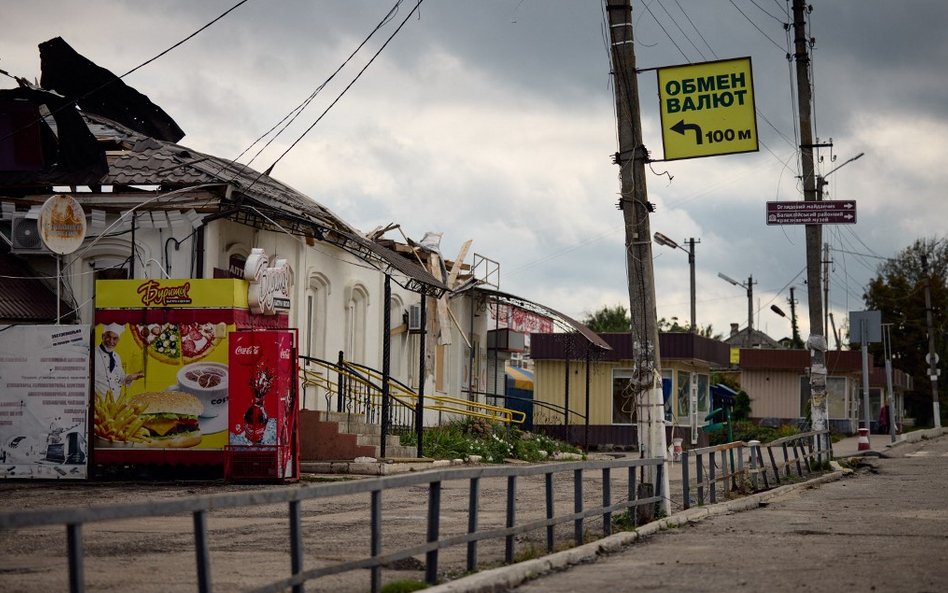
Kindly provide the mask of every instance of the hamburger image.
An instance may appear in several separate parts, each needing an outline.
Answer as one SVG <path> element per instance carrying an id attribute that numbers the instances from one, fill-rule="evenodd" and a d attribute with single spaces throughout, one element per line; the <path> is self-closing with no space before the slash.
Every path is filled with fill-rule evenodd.
<path id="1" fill-rule="evenodd" d="M 147 447 L 182 448 L 193 447 L 199 444 L 202 438 L 198 417 L 202 412 L 204 407 L 198 398 L 188 393 L 179 391 L 165 391 L 161 392 L 146 392 L 131 396 L 130 403 L 143 410 L 139 417 L 142 422 L 142 426 L 148 433 L 145 437 Z"/>

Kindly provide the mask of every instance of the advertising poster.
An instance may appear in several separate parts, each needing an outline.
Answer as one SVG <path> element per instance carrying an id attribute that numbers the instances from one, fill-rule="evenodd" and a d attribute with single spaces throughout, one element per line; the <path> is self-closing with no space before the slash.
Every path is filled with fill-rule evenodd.
<path id="1" fill-rule="evenodd" d="M 297 409 L 295 382 L 296 374 L 295 333 L 288 331 L 248 331 L 232 333 L 230 337 L 230 381 L 229 442 L 231 446 L 259 449 L 278 448 L 284 478 L 293 474 L 292 457 L 295 441 Z"/>
<path id="2" fill-rule="evenodd" d="M 88 449 L 89 357 L 88 345 L 90 329 L 88 325 L 43 325 L 39 326 L 8 326 L 0 331 L 0 477 L 23 479 L 85 479 L 87 475 Z"/>
<path id="3" fill-rule="evenodd" d="M 246 306 L 246 283 L 230 280 L 152 279 L 140 280 L 101 281 L 97 283 L 97 312 L 92 356 L 94 371 L 95 448 L 142 448 L 223 450 L 227 443 L 228 381 L 228 334 L 235 330 L 235 307 Z"/>

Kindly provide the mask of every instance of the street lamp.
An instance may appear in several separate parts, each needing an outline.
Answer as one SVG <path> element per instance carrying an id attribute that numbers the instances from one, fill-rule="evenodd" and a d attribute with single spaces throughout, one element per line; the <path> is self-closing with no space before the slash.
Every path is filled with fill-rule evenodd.
<path id="1" fill-rule="evenodd" d="M 746 289 L 748 301 L 748 327 L 745 336 L 744 345 L 749 347 L 751 336 L 753 329 L 753 283 L 754 285 L 752 274 L 748 279 L 746 283 L 742 283 L 735 280 L 724 274 L 719 272 L 718 277 L 732 284 L 733 285 L 742 287 Z"/>
<path id="2" fill-rule="evenodd" d="M 655 231 L 654 236 L 656 243 L 668 247 L 680 249 L 688 254 L 688 259 L 690 270 L 690 325 L 692 333 L 697 333 L 696 316 L 696 296 L 695 273 L 695 255 L 694 246 L 697 241 L 693 238 L 686 240 L 690 248 L 686 250 L 673 240 L 661 233 Z"/>

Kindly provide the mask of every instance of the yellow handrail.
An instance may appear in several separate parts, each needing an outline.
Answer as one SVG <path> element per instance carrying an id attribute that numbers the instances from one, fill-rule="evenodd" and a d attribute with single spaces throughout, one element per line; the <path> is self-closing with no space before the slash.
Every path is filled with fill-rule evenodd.
<path id="1" fill-rule="evenodd" d="M 524 412 L 503 407 L 456 397 L 438 394 L 425 396 L 424 409 L 448 412 L 470 417 L 497 421 L 507 424 L 522 424 L 527 419 Z M 310 362 L 341 375 L 351 382 L 366 387 L 366 395 L 373 400 L 381 400 L 381 394 L 376 386 L 366 379 L 375 379 L 381 381 L 381 374 L 368 367 L 359 367 L 360 374 L 320 361 L 312 360 Z M 315 387 L 324 389 L 329 396 L 338 395 L 337 383 L 329 380 L 328 375 L 309 369 L 300 369 L 300 379 L 302 388 Z M 403 405 L 412 410 L 417 407 L 418 394 L 394 380 L 389 380 L 390 395 Z"/>

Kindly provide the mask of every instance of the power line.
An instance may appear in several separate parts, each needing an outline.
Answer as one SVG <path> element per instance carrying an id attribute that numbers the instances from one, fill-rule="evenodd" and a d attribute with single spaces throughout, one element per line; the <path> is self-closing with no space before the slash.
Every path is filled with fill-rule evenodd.
<path id="1" fill-rule="evenodd" d="M 786 49 L 782 47 L 777 43 L 758 26 L 733 0 L 728 0 L 740 14 L 759 32 L 772 44 L 779 49 L 783 50 Z"/>
<path id="2" fill-rule="evenodd" d="M 97 87 L 87 92 L 81 96 L 63 105 L 50 113 L 54 114 L 64 109 L 74 107 L 80 101 L 99 91 L 113 83 L 117 80 L 121 80 L 147 65 L 157 60 L 190 40 L 250 0 L 240 0 L 239 2 L 183 39 L 158 54 L 135 67 L 115 79 L 108 80 Z M 34 121 L 19 129 L 13 131 L 0 139 L 0 141 L 4 141 L 23 130 L 39 123 L 43 121 L 43 117 L 39 117 Z M 21 79 L 14 77 L 19 83 Z"/>
<path id="3" fill-rule="evenodd" d="M 352 80 L 339 94 L 332 102 L 302 134 L 267 168 L 267 172 L 272 171 L 276 164 L 286 156 L 289 152 L 295 148 L 298 144 L 327 114 L 361 77 L 368 68 L 401 30 L 407 22 L 410 17 L 416 12 L 424 0 L 418 0 L 412 9 L 395 30 L 356 75 Z"/>
<path id="4" fill-rule="evenodd" d="M 294 108 L 278 122 L 255 140 L 233 160 L 237 161 L 254 147 L 258 143 L 282 125 L 281 129 L 246 163 L 249 167 L 260 155 L 267 148 L 297 119 L 315 98 L 336 76 L 341 70 L 347 66 L 354 57 L 383 26 L 392 20 L 403 0 L 398 0 L 395 4 L 373 29 L 332 74 L 309 94 L 306 99 Z"/>

